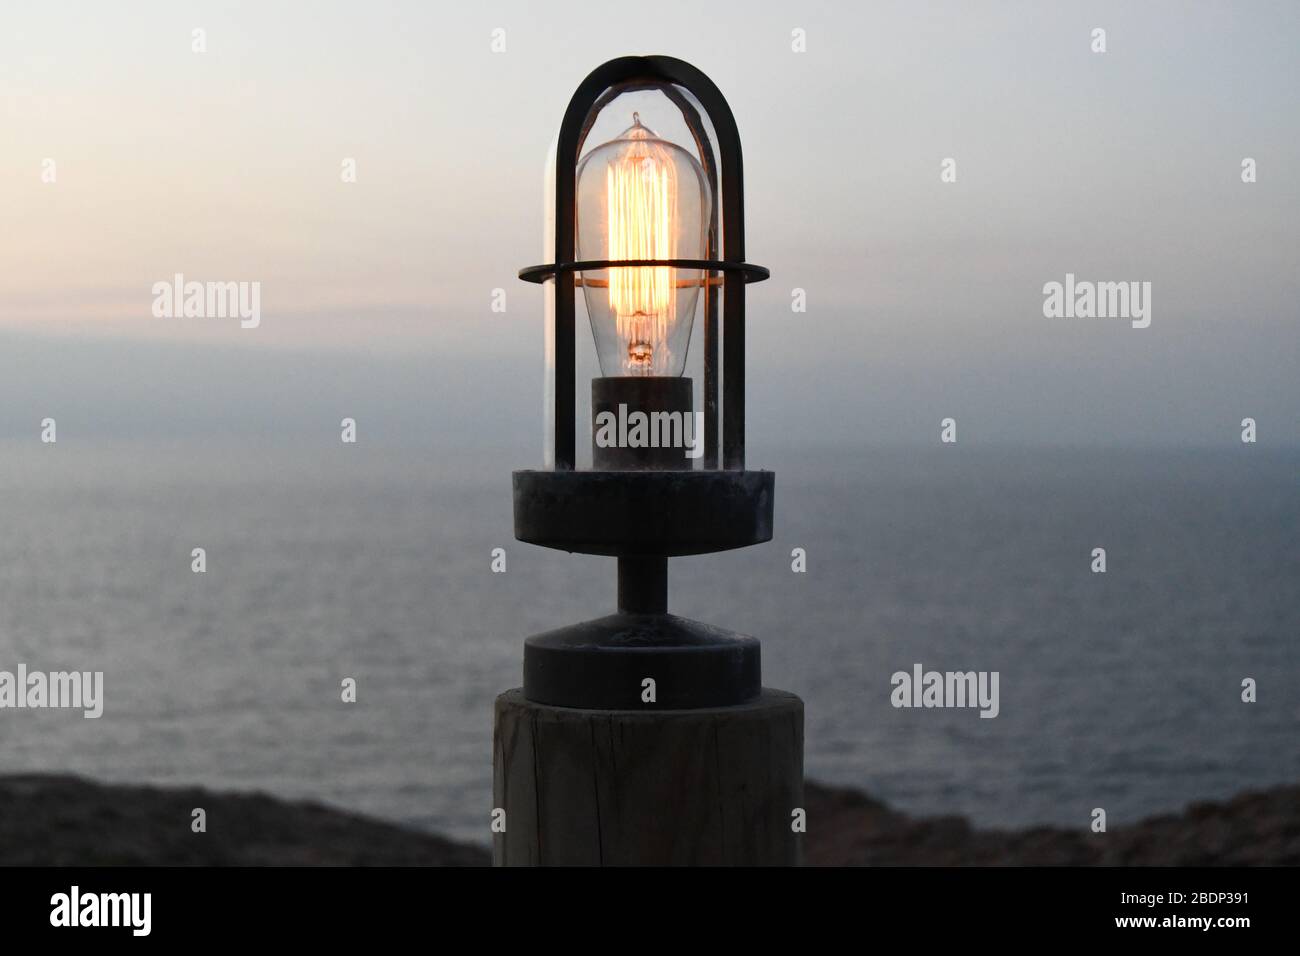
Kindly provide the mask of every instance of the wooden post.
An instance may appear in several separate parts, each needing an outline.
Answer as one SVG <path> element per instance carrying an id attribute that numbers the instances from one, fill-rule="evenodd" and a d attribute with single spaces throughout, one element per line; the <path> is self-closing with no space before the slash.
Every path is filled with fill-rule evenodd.
<path id="1" fill-rule="evenodd" d="M 494 834 L 494 865 L 797 865 L 801 860 L 803 788 L 803 702 L 793 694 L 766 688 L 756 700 L 735 706 L 694 710 L 584 710 L 529 702 L 517 688 L 498 696 L 495 709 L 494 762 L 494 806 L 505 811 L 505 832 Z"/>

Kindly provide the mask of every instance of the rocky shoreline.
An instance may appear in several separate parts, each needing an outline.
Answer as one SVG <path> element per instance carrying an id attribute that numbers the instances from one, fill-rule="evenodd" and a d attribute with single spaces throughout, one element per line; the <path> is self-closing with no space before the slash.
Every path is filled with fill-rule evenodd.
<path id="1" fill-rule="evenodd" d="M 110 785 L 68 775 L 0 775 L 0 865 L 327 866 L 331 865 L 470 866 L 490 864 L 488 849 L 458 842 L 312 802 L 291 802 L 260 793 L 218 792 L 195 787 L 171 788 L 129 785 Z M 191 832 L 192 809 L 204 808 L 207 831 Z"/>
<path id="2" fill-rule="evenodd" d="M 1086 818 L 1078 828 L 1036 827 L 1018 830 L 974 829 L 963 816 L 911 818 L 853 789 L 826 787 L 811 783 L 805 785 L 810 825 L 805 845 L 805 863 L 816 865 L 1213 866 L 1300 865 L 1300 785 L 1244 793 L 1223 802 L 1195 802 L 1179 813 L 1150 817 L 1128 825 L 1111 820 L 1107 833 L 1092 834 Z"/>
<path id="3" fill-rule="evenodd" d="M 289 802 L 263 794 L 225 793 L 196 788 L 108 785 L 69 775 L 0 775 L 0 865 L 332 865 L 477 866 L 491 863 L 487 847 L 458 842 L 312 802 Z M 804 857 L 807 865 L 1300 865 L 1300 787 L 1290 786 L 1243 794 L 1225 802 L 1192 804 L 1183 812 L 1112 827 L 1107 834 L 1047 827 L 1011 831 L 975 829 L 962 817 L 912 818 L 858 791 L 807 782 L 805 800 L 809 820 Z M 191 832 L 191 810 L 197 806 L 207 813 L 207 833 Z"/>

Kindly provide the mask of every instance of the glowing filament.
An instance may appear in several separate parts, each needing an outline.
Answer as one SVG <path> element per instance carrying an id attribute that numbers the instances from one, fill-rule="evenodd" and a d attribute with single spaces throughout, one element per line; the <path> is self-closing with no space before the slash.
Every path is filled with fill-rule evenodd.
<path id="1" fill-rule="evenodd" d="M 676 238 L 673 217 L 676 184 L 673 166 L 667 158 L 656 155 L 655 148 L 647 143 L 630 149 L 607 167 L 608 259 L 674 259 Z M 608 294 L 610 309 L 615 313 L 618 336 L 628 344 L 627 369 L 646 373 L 652 370 L 659 350 L 666 350 L 667 333 L 675 320 L 676 292 L 672 267 L 610 268 Z"/>

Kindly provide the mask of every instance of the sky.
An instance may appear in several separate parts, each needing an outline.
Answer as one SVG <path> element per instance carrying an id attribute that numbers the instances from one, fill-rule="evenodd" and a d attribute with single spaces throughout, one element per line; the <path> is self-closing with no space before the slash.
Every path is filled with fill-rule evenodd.
<path id="1" fill-rule="evenodd" d="M 957 418 L 960 440 L 977 443 L 1238 446 L 1241 418 L 1257 419 L 1261 444 L 1300 446 L 1300 5 L 1289 3 L 591 3 L 51 3 L 9 9 L 0 44 L 0 438 L 31 438 L 43 416 L 58 416 L 62 436 L 336 438 L 339 418 L 351 414 L 375 440 L 517 445 L 524 460 L 541 444 L 542 293 L 515 272 L 541 260 L 545 157 L 571 93 L 590 69 L 619 54 L 660 52 L 690 61 L 710 75 L 732 104 L 745 149 L 748 258 L 772 269 L 772 279 L 747 292 L 750 442 L 936 443 L 942 418 Z M 1045 318 L 1043 286 L 1070 273 L 1083 280 L 1151 282 L 1152 325 L 1138 330 L 1123 318 Z M 152 286 L 179 273 L 200 280 L 260 282 L 262 322 L 154 316 Z M 1255 159 L 1257 182 L 1242 183 L 1243 158 Z M 1094 28 L 1106 30 L 1106 53 L 1092 52 Z M 955 159 L 956 182 L 940 181 L 944 159 Z M 506 312 L 492 312 L 494 289 L 506 290 Z M 806 312 L 791 311 L 793 289 L 804 289 Z M 356 182 L 341 180 L 346 159 L 355 160 Z"/>

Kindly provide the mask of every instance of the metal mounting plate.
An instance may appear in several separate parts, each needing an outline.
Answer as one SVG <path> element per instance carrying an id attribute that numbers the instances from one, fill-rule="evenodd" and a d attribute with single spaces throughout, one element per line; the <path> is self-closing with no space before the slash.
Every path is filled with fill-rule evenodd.
<path id="1" fill-rule="evenodd" d="M 562 471 L 528 470 L 513 472 L 515 536 L 520 541 L 571 552 L 602 555 L 677 556 L 717 552 L 764 543 L 772 538 L 774 473 L 769 471 L 702 470 L 692 471 Z"/>
<path id="2" fill-rule="evenodd" d="M 626 710 L 645 709 L 676 710 L 737 705 L 755 698 L 761 691 L 760 643 L 755 638 L 669 614 L 643 615 L 618 614 L 549 631 L 526 639 L 524 658 L 524 696 L 531 701 L 567 707 Z M 646 677 L 655 680 L 654 701 L 646 700 Z"/>

